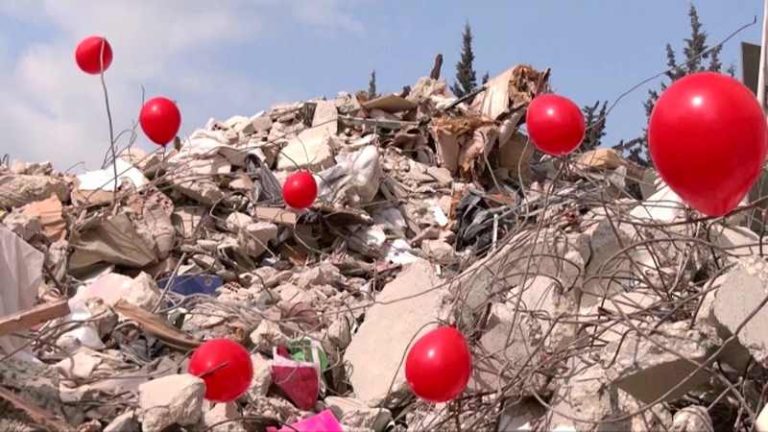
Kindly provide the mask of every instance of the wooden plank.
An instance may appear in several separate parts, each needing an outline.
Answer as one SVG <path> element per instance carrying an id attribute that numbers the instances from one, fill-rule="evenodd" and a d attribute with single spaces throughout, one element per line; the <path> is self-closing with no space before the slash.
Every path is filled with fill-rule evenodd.
<path id="1" fill-rule="evenodd" d="M 39 324 L 58 318 L 66 316 L 71 312 L 67 300 L 61 300 L 56 302 L 42 304 L 30 309 L 0 318 L 0 336 L 27 330 Z"/>
<path id="2" fill-rule="evenodd" d="M 168 324 L 164 319 L 158 316 L 124 301 L 125 300 L 121 300 L 113 307 L 115 311 L 138 324 L 142 330 L 159 339 L 171 347 L 184 351 L 192 350 L 198 347 L 202 342 Z"/>
<path id="3" fill-rule="evenodd" d="M 71 432 L 75 429 L 68 425 L 65 420 L 54 414 L 34 405 L 18 396 L 12 392 L 4 388 L 0 387 L 0 398 L 4 399 L 18 409 L 26 413 L 33 422 L 44 427 L 48 430 L 59 432 Z"/>
<path id="4" fill-rule="evenodd" d="M 278 224 L 288 225 L 292 226 L 296 225 L 297 219 L 296 213 L 286 210 L 283 208 L 261 207 L 256 207 L 254 210 L 254 217 L 259 220 L 266 221 Z"/>

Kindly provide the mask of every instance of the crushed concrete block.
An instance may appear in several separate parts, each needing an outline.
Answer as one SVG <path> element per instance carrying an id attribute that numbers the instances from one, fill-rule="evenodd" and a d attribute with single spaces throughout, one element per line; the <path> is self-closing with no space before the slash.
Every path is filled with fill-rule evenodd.
<path id="1" fill-rule="evenodd" d="M 714 360 L 709 358 L 717 349 L 719 340 L 713 327 L 707 326 L 700 326 L 689 330 L 687 321 L 659 326 L 650 336 L 654 342 L 633 332 L 627 335 L 623 341 L 615 342 L 606 346 L 602 357 L 606 363 L 612 362 L 606 373 L 611 382 L 640 401 L 650 403 L 658 399 L 674 387 L 679 386 L 661 401 L 671 401 L 676 399 L 710 379 L 711 375 L 702 369 L 685 382 L 685 377 L 697 369 L 697 363 Z"/>
<path id="2" fill-rule="evenodd" d="M 331 139 L 328 137 L 312 137 L 312 139 L 307 139 L 306 134 L 302 133 L 287 144 L 278 155 L 277 166 L 278 170 L 295 170 L 304 168 L 315 169 L 323 169 L 330 168 L 334 163 L 334 157 L 331 145 Z"/>
<path id="3" fill-rule="evenodd" d="M 534 333 L 532 319 L 524 314 L 517 314 L 517 320 L 514 320 L 515 310 L 513 306 L 498 304 L 492 304 L 487 330 L 480 339 L 477 353 L 475 358 L 471 377 L 467 388 L 467 392 L 499 392 L 515 376 L 526 363 L 529 368 L 539 363 L 535 360 L 527 361 L 534 354 L 535 344 L 530 335 Z M 543 377 L 537 375 L 525 386 L 532 387 L 532 391 L 540 391 L 545 384 Z"/>
<path id="4" fill-rule="evenodd" d="M 242 419 L 238 420 L 241 416 L 238 411 L 236 404 L 232 402 L 226 403 L 221 403 L 213 404 L 206 402 L 207 408 L 204 410 L 202 423 L 206 431 L 215 432 L 245 432 L 245 428 Z"/>
<path id="5" fill-rule="evenodd" d="M 103 432 L 141 432 L 141 425 L 138 420 L 138 414 L 135 410 L 131 410 L 119 415 L 112 420 L 103 430 Z"/>
<path id="6" fill-rule="evenodd" d="M 292 278 L 292 282 L 299 287 L 306 288 L 317 285 L 335 285 L 343 281 L 343 277 L 336 266 L 327 262 L 323 262 L 318 265 L 304 270 Z"/>
<path id="7" fill-rule="evenodd" d="M 278 227 L 274 224 L 267 222 L 250 223 L 242 230 L 238 231 L 238 244 L 243 245 L 247 254 L 254 257 L 258 257 L 264 253 L 268 247 L 268 243 L 277 239 L 278 231 Z"/>
<path id="8" fill-rule="evenodd" d="M 577 357 L 572 357 L 568 363 L 568 370 L 559 375 L 559 385 L 551 401 L 551 408 L 545 417 L 544 424 L 539 426 L 542 430 L 610 432 L 608 431 L 663 430 L 672 422 L 672 417 L 662 404 L 656 404 L 648 410 L 644 409 L 646 404 L 636 399 L 617 386 L 608 384 L 603 366 L 598 363 L 587 363 Z M 642 407 L 642 414 L 616 421 L 612 419 L 641 411 Z"/>
<path id="9" fill-rule="evenodd" d="M 664 185 L 630 212 L 630 216 L 637 219 L 647 221 L 652 221 L 660 223 L 668 222 L 672 222 L 685 216 L 686 210 L 686 205 L 682 199 L 673 191 L 668 186 Z"/>
<path id="10" fill-rule="evenodd" d="M 273 321 L 264 319 L 258 326 L 249 336 L 251 341 L 260 352 L 271 352 L 273 346 L 287 343 L 288 339 L 282 332 L 278 324 Z"/>
<path id="11" fill-rule="evenodd" d="M 718 330 L 724 331 L 724 337 L 730 337 L 755 309 L 767 297 L 766 287 L 768 283 L 768 263 L 756 256 L 739 259 L 737 266 L 726 274 L 715 296 L 713 307 L 713 317 L 718 326 Z M 768 315 L 764 306 L 757 314 L 750 319 L 737 335 L 737 339 L 740 345 L 748 350 L 758 363 L 762 363 L 768 360 Z"/>
<path id="12" fill-rule="evenodd" d="M 69 202 L 69 190 L 64 178 L 41 175 L 19 175 L 7 174 L 5 175 L 0 175 L 0 208 L 6 208 L 19 207 L 30 203 L 48 198 L 53 192 L 63 202 Z"/>
<path id="13" fill-rule="evenodd" d="M 280 303 L 287 306 L 302 303 L 311 304 L 316 298 L 316 291 L 307 288 L 303 289 L 291 283 L 287 283 L 281 285 L 274 289 L 274 292 L 280 297 Z"/>
<path id="14" fill-rule="evenodd" d="M 444 241 L 438 240 L 426 240 L 422 242 L 421 247 L 425 254 L 431 259 L 435 260 L 437 263 L 446 265 L 452 263 L 455 259 L 455 252 L 453 247 Z"/>
<path id="15" fill-rule="evenodd" d="M 211 180 L 206 178 L 202 178 L 189 170 L 176 173 L 169 178 L 174 189 L 188 197 L 198 202 L 207 206 L 212 206 L 223 199 L 226 196 L 216 183 Z"/>
<path id="16" fill-rule="evenodd" d="M 42 233 L 43 228 L 38 218 L 22 213 L 12 212 L 2 219 L 2 223 L 17 235 L 26 241 L 30 240 L 34 236 Z"/>
<path id="17" fill-rule="evenodd" d="M 636 250 L 632 249 L 625 254 L 620 252 L 633 243 L 636 233 L 633 227 L 620 223 L 616 220 L 603 219 L 584 230 L 589 237 L 591 257 L 585 269 L 584 282 L 580 289 L 582 296 L 581 302 L 582 306 L 590 306 L 600 303 L 604 297 L 613 295 L 624 290 L 622 282 L 635 278 L 630 260 L 636 258 Z"/>
<path id="18" fill-rule="evenodd" d="M 534 399 L 525 399 L 516 403 L 511 399 L 504 404 L 504 408 L 500 416 L 497 432 L 534 431 L 533 424 L 546 415 L 547 411 L 540 403 Z"/>
<path id="19" fill-rule="evenodd" d="M 461 315 L 462 325 L 473 326 L 475 320 L 479 318 L 493 293 L 499 290 L 500 285 L 507 286 L 519 285 L 527 275 L 528 279 L 539 274 L 560 280 L 565 290 L 569 290 L 581 275 L 590 256 L 588 237 L 582 234 L 567 234 L 554 230 L 543 230 L 537 235 L 532 232 L 524 232 L 513 237 L 500 249 L 483 260 L 477 261 L 452 282 L 451 290 L 457 297 L 457 302 L 462 305 Z"/>
<path id="20" fill-rule="evenodd" d="M 723 250 L 725 256 L 728 262 L 735 262 L 737 258 L 758 255 L 760 251 L 760 236 L 748 228 L 735 226 L 720 225 L 712 227 L 713 235 L 712 241 Z M 768 248 L 764 248 L 764 252 L 768 251 Z"/>
<path id="21" fill-rule="evenodd" d="M 674 414 L 671 432 L 714 432 L 714 428 L 711 417 L 705 407 L 693 405 L 684 408 Z"/>
<path id="22" fill-rule="evenodd" d="M 353 428 L 364 428 L 376 431 L 382 431 L 392 419 L 391 411 L 383 408 L 370 408 L 364 402 L 351 398 L 328 396 L 324 401 L 328 408 L 332 410 L 336 418 L 346 426 Z"/>
<path id="23" fill-rule="evenodd" d="M 225 226 L 227 230 L 235 234 L 241 230 L 246 228 L 249 224 L 253 222 L 253 218 L 245 213 L 234 212 L 227 216 L 225 222 Z"/>
<path id="24" fill-rule="evenodd" d="M 272 382 L 271 373 L 271 361 L 258 354 L 251 354 L 251 358 L 253 367 L 253 376 L 251 384 L 248 391 L 249 395 L 256 397 L 263 397 L 267 395 L 270 386 Z"/>
<path id="25" fill-rule="evenodd" d="M 376 299 L 377 303 L 366 312 L 366 317 L 345 353 L 344 360 L 351 365 L 350 378 L 356 397 L 372 407 L 384 405 L 392 383 L 392 404 L 396 404 L 409 394 L 405 377 L 404 368 L 400 366 L 403 355 L 406 351 L 411 340 L 435 328 L 437 324 L 430 324 L 439 318 L 445 294 L 444 289 L 433 289 L 441 282 L 430 263 L 420 260 L 408 266 L 391 282 L 386 285 Z"/>
<path id="26" fill-rule="evenodd" d="M 195 376 L 187 374 L 165 376 L 139 385 L 139 403 L 141 411 L 141 419 L 143 431 L 148 432 L 159 432 L 172 425 L 193 425 L 197 423 L 202 413 L 202 406 L 205 390 L 205 384 L 203 380 Z"/>
<path id="27" fill-rule="evenodd" d="M 338 128 L 337 120 L 338 114 L 334 102 L 324 101 L 317 101 L 313 119 L 313 127 L 302 131 L 283 148 L 278 156 L 277 165 L 278 170 L 291 170 L 303 168 L 322 169 L 331 167 L 334 163 L 334 155 L 331 145 L 332 137 L 336 135 Z"/>
<path id="28" fill-rule="evenodd" d="M 337 349 L 342 351 L 348 347 L 352 339 L 352 328 L 355 321 L 354 316 L 342 314 L 338 316 L 328 328 L 325 334 L 325 339 Z"/>

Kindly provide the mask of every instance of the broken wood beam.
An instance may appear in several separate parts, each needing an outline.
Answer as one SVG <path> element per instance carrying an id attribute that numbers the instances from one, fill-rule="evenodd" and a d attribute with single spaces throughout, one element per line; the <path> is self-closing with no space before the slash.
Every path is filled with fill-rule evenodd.
<path id="1" fill-rule="evenodd" d="M 47 303 L 39 305 L 27 310 L 19 312 L 0 318 L 0 336 L 6 335 L 29 329 L 39 324 L 58 318 L 66 316 L 70 313 L 69 306 L 67 300 L 61 300 L 53 303 Z"/>

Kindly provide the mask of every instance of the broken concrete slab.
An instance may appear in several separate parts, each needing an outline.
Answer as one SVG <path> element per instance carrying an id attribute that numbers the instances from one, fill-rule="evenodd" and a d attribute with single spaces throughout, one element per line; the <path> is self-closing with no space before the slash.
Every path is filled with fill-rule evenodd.
<path id="1" fill-rule="evenodd" d="M 354 428 L 363 428 L 379 432 L 384 430 L 392 419 L 392 415 L 389 410 L 382 408 L 370 408 L 362 401 L 352 398 L 329 396 L 324 400 L 326 406 L 332 410 L 337 419 L 346 426 Z"/>
<path id="2" fill-rule="evenodd" d="M 713 317 L 720 330 L 725 330 L 725 338 L 733 335 L 754 310 L 765 300 L 767 295 L 765 287 L 768 286 L 768 264 L 758 256 L 739 259 L 736 267 L 726 274 L 714 299 Z M 748 320 L 744 326 L 737 334 L 737 340 L 742 347 L 746 348 L 756 361 L 761 363 L 768 360 L 768 315 L 764 314 L 765 305 L 761 310 Z"/>
<path id="3" fill-rule="evenodd" d="M 64 179 L 59 177 L 40 175 L 5 174 L 0 176 L 0 208 L 6 208 L 19 207 L 37 201 L 43 200 L 54 194 L 58 197 L 60 201 L 69 201 L 69 189 Z"/>
<path id="4" fill-rule="evenodd" d="M 514 320 L 515 313 L 512 307 L 500 304 L 492 304 L 489 322 L 489 327 L 480 339 L 475 356 L 472 374 L 467 389 L 469 393 L 501 392 L 504 387 L 509 394 L 513 389 L 507 388 L 513 377 L 523 375 L 522 367 L 531 368 L 540 362 L 535 359 L 529 359 L 534 355 L 535 343 L 531 338 L 530 318 L 521 314 Z M 528 391 L 538 392 L 544 387 L 544 382 L 541 376 L 533 376 L 525 385 L 524 390 L 517 387 L 513 390 L 521 390 L 523 394 L 529 394 Z"/>
<path id="5" fill-rule="evenodd" d="M 412 340 L 436 327 L 446 291 L 438 287 L 441 282 L 430 263 L 420 260 L 408 266 L 391 282 L 386 285 L 376 299 L 377 303 L 366 312 L 366 318 L 353 338 L 344 355 L 344 361 L 351 365 L 350 378 L 356 397 L 372 407 L 397 405 L 408 393 L 404 370 L 400 365 L 403 356 Z M 370 367 L 374 358 L 376 362 L 376 367 Z M 393 383 L 391 393 L 389 386 Z M 388 399 L 388 393 L 392 398 Z"/>
<path id="6" fill-rule="evenodd" d="M 499 421 L 497 432 L 507 432 L 530 431 L 534 430 L 534 424 L 546 415 L 547 411 L 539 402 L 534 399 L 524 399 L 518 402 L 511 400 L 505 402 Z"/>
<path id="7" fill-rule="evenodd" d="M 590 251 L 586 236 L 582 234 L 566 234 L 561 231 L 548 229 L 537 233 L 525 231 L 511 238 L 507 243 L 484 259 L 476 262 L 466 270 L 452 283 L 451 290 L 463 307 L 460 318 L 469 326 L 483 313 L 488 301 L 506 291 L 506 287 L 518 285 L 526 278 L 531 278 L 537 275 L 544 275 L 561 281 L 565 290 L 570 289 L 581 274 L 590 256 Z"/>
<path id="8" fill-rule="evenodd" d="M 245 432 L 244 420 L 238 411 L 237 404 L 232 402 L 212 404 L 206 401 L 203 416 L 202 425 L 206 431 L 215 432 Z"/>
<path id="9" fill-rule="evenodd" d="M 203 398 L 205 391 L 205 384 L 203 380 L 195 376 L 187 374 L 179 374 L 161 377 L 143 384 L 139 386 L 139 401 L 141 412 L 142 429 L 146 432 L 162 432 L 166 427 L 176 424 L 184 426 L 196 424 L 201 417 Z"/>
<path id="10" fill-rule="evenodd" d="M 38 218 L 22 213 L 12 212 L 2 219 L 2 224 L 4 225 L 25 241 L 30 241 L 34 236 L 39 235 L 43 232 L 43 228 Z"/>
<path id="11" fill-rule="evenodd" d="M 253 257 L 258 257 L 268 250 L 269 243 L 277 239 L 278 233 L 278 227 L 274 223 L 258 221 L 260 222 L 251 222 L 238 232 L 238 244 L 242 245 L 246 253 Z"/>
<path id="12" fill-rule="evenodd" d="M 697 367 L 702 362 L 714 363 L 714 358 L 710 358 L 719 346 L 719 340 L 713 327 L 705 326 L 690 329 L 686 321 L 661 325 L 646 338 L 634 332 L 629 333 L 622 341 L 611 343 L 604 350 L 603 359 L 611 364 L 606 373 L 611 382 L 637 399 L 645 403 L 674 400 L 711 378 L 711 373 Z M 690 379 L 686 377 L 698 370 Z"/>
<path id="13" fill-rule="evenodd" d="M 617 386 L 608 384 L 603 366 L 598 363 L 587 362 L 577 357 L 570 357 L 567 370 L 558 375 L 558 387 L 551 401 L 551 407 L 540 427 L 544 430 L 610 432 L 608 431 L 663 430 L 671 423 L 671 416 L 661 404 L 656 404 L 648 410 L 646 404 L 636 399 Z"/>

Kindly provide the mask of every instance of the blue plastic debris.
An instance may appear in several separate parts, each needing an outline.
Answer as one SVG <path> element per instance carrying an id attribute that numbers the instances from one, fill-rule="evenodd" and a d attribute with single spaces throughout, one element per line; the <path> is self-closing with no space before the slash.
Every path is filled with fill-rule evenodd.
<path id="1" fill-rule="evenodd" d="M 216 289 L 222 285 L 223 281 L 219 276 L 208 274 L 197 274 L 195 275 L 177 275 L 173 281 L 173 285 L 170 290 L 183 295 L 204 294 L 213 295 Z M 164 290 L 170 278 L 165 278 L 158 281 L 158 286 Z"/>

